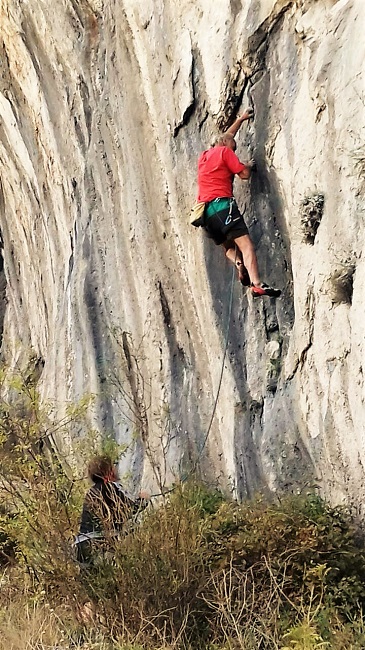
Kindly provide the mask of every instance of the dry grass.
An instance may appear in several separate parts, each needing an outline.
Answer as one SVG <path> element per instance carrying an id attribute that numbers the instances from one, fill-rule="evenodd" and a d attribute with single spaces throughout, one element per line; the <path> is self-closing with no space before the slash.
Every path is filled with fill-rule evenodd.
<path id="1" fill-rule="evenodd" d="M 12 602 L 2 603 L 0 611 L 0 650 L 51 650 L 67 650 L 70 646 L 70 636 L 66 631 L 65 624 L 57 613 L 45 604 L 39 604 L 25 595 L 17 596 Z"/>
<path id="2" fill-rule="evenodd" d="M 97 554 L 93 565 L 81 570 L 71 552 L 72 533 L 76 531 L 82 499 L 79 485 L 66 473 L 54 453 L 45 454 L 38 441 L 44 440 L 48 420 L 41 408 L 36 393 L 29 393 L 20 415 L 8 405 L 0 406 L 0 487 L 4 491 L 0 515 L 0 547 L 12 549 L 10 564 L 3 553 L 0 571 L 0 650 L 284 650 L 324 650 L 364 650 L 365 634 L 362 612 L 365 603 L 365 549 L 357 528 L 344 508 L 334 508 L 314 494 L 297 496 L 289 495 L 271 502 L 260 499 L 240 504 L 225 499 L 221 493 L 193 483 L 177 486 L 163 504 L 146 512 L 140 525 L 123 538 L 106 540 L 106 552 Z M 7 445 L 9 431 L 13 438 L 13 446 Z"/>

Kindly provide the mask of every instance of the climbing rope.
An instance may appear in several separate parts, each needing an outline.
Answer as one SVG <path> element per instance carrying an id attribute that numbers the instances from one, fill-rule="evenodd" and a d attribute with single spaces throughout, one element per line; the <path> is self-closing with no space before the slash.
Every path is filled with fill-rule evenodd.
<path id="1" fill-rule="evenodd" d="M 231 320 L 233 301 L 233 296 L 235 275 L 237 252 L 236 253 L 235 263 L 232 272 L 228 312 L 223 355 L 217 391 L 209 424 L 201 447 L 197 457 L 188 473 L 181 479 L 180 484 L 162 492 L 151 495 L 151 499 L 160 496 L 165 496 L 177 489 L 178 485 L 183 484 L 194 474 L 199 463 L 208 440 L 216 411 L 217 406 L 222 383 L 224 368 L 228 346 L 229 334 Z"/>
<path id="2" fill-rule="evenodd" d="M 217 392 L 211 416 L 207 430 L 203 440 L 203 443 L 197 457 L 190 470 L 181 480 L 180 484 L 185 483 L 195 472 L 199 463 L 208 440 L 216 411 L 217 406 L 222 383 L 225 362 L 228 345 L 229 332 L 232 312 L 234 283 L 237 254 L 237 248 L 236 251 L 235 263 L 232 271 L 232 275 L 230 293 L 228 313 L 225 338 L 224 349 Z M 248 80 L 247 97 L 251 107 L 254 111 L 254 104 L 251 91 L 253 84 L 252 80 L 249 76 Z M 179 486 L 177 485 L 163 492 L 151 495 L 151 498 L 168 495 L 174 491 Z M 230 215 L 231 211 L 232 206 L 230 206 Z"/>
<path id="3" fill-rule="evenodd" d="M 235 273 L 236 263 L 232 270 L 230 293 L 227 322 L 226 329 L 224 349 L 221 367 L 220 375 L 216 397 L 214 403 L 212 412 L 209 424 L 203 442 L 201 449 L 191 471 L 191 473 L 196 470 L 196 468 L 201 457 L 207 442 L 214 418 L 217 406 L 222 383 L 225 362 L 228 345 L 229 334 L 232 310 L 233 300 L 233 293 L 234 287 Z"/>

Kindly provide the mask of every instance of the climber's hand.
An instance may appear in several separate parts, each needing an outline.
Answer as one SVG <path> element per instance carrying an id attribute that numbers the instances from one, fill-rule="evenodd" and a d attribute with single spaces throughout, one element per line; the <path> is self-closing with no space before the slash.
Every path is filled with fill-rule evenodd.
<path id="1" fill-rule="evenodd" d="M 254 112 L 253 108 L 249 107 L 248 107 L 241 116 L 242 121 L 243 120 L 247 120 L 253 117 L 254 116 Z"/>
<path id="2" fill-rule="evenodd" d="M 251 160 L 246 163 L 245 163 L 248 168 L 252 171 L 256 170 L 257 167 L 256 162 L 253 158 Z"/>

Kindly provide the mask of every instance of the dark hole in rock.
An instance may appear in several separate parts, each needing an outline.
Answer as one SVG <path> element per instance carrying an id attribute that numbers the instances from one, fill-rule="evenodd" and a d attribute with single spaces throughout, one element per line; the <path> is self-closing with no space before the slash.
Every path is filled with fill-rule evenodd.
<path id="1" fill-rule="evenodd" d="M 335 271 L 330 279 L 330 292 L 331 300 L 336 304 L 345 303 L 350 305 L 352 304 L 353 288 L 353 278 L 355 270 L 354 266 L 348 266 Z"/>

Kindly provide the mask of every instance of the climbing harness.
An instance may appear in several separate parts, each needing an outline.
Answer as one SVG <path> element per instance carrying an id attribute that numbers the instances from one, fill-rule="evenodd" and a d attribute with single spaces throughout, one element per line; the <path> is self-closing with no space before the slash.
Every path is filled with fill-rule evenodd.
<path id="1" fill-rule="evenodd" d="M 230 224 L 232 220 L 232 207 L 234 202 L 233 199 L 230 199 L 229 204 L 229 213 L 225 221 L 225 224 L 226 226 Z"/>

